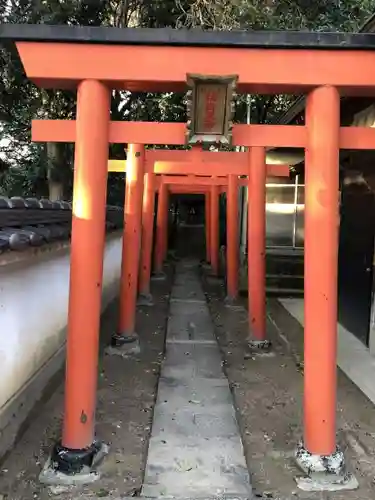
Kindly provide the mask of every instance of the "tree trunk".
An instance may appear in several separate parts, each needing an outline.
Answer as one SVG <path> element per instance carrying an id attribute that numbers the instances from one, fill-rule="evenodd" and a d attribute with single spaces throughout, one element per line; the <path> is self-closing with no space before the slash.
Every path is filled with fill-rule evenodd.
<path id="1" fill-rule="evenodd" d="M 49 189 L 49 199 L 52 201 L 56 201 L 63 200 L 64 196 L 64 187 L 62 183 L 56 182 L 53 181 L 49 179 L 48 183 Z"/>
<path id="2" fill-rule="evenodd" d="M 65 159 L 64 150 L 64 144 L 60 143 L 47 143 L 47 175 L 49 190 L 49 200 L 54 201 L 62 200 L 64 196 L 64 191 L 63 172 L 65 167 L 64 163 Z"/>

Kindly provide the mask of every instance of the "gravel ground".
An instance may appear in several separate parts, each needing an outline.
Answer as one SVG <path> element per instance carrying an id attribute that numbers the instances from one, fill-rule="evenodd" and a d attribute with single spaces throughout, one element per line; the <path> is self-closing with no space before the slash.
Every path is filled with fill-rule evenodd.
<path id="1" fill-rule="evenodd" d="M 224 307 L 224 289 L 222 284 L 203 279 L 205 289 L 223 358 L 223 364 L 233 392 L 247 461 L 256 497 L 283 500 L 303 499 L 316 500 L 367 500 L 375 497 L 375 408 L 339 370 L 338 385 L 338 439 L 348 461 L 349 469 L 354 472 L 360 484 L 358 491 L 339 493 L 305 493 L 297 490 L 294 478 L 298 473 L 293 460 L 295 447 L 302 434 L 303 344 L 303 332 L 301 327 L 274 298 L 268 301 L 268 332 L 273 345 L 272 356 L 253 357 L 246 351 L 247 317 L 245 301 L 240 300 L 237 308 Z M 63 387 L 62 378 L 50 389 L 50 397 L 34 411 L 33 419 L 13 450 L 0 466 L 0 500 L 13 500 L 50 499 L 65 500 L 101 498 L 113 499 L 123 496 L 138 496 L 142 482 L 161 362 L 163 358 L 165 335 L 172 270 L 168 269 L 168 281 L 155 284 L 153 291 L 156 304 L 154 308 L 139 308 L 136 326 L 143 346 L 140 357 L 127 360 L 105 357 L 100 359 L 97 419 L 97 435 L 111 446 L 111 451 L 101 467 L 102 477 L 97 483 L 84 489 L 51 490 L 40 485 L 37 478 L 53 443 L 59 438 L 63 407 Z M 180 232 L 177 252 L 179 256 L 203 256 L 201 241 L 204 231 L 190 228 Z M 103 346 L 107 343 L 116 324 L 117 304 L 112 304 L 103 316 L 102 327 Z"/>
<path id="2" fill-rule="evenodd" d="M 285 500 L 294 499 L 364 500 L 375 497 L 375 416 L 374 407 L 343 373 L 339 371 L 338 384 L 338 439 L 347 459 L 350 471 L 354 472 L 360 484 L 358 491 L 335 493 L 307 493 L 297 490 L 294 478 L 300 473 L 294 463 L 294 449 L 302 434 L 303 346 L 303 332 L 301 327 L 274 298 L 268 301 L 269 316 L 268 331 L 273 347 L 273 356 L 253 357 L 246 351 L 247 318 L 246 301 L 240 299 L 237 308 L 228 308 L 223 305 L 224 290 L 222 285 L 204 279 L 204 285 L 222 352 L 224 366 L 232 388 L 244 445 L 246 457 L 254 488 L 259 497 Z"/>

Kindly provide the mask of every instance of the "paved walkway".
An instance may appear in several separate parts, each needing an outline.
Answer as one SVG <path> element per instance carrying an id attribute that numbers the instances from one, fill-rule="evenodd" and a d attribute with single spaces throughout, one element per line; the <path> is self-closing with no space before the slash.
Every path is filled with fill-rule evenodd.
<path id="1" fill-rule="evenodd" d="M 338 343 L 337 364 L 348 377 L 368 398 L 371 402 L 375 404 L 375 388 L 373 383 L 375 376 L 375 358 L 371 354 L 369 349 L 357 338 L 340 323 L 337 323 Z M 304 324 L 304 299 L 290 298 L 279 299 L 279 301 L 288 312 L 303 326 Z"/>
<path id="2" fill-rule="evenodd" d="M 220 352 L 214 334 L 214 329 L 200 282 L 198 262 L 185 260 L 177 265 L 174 285 L 172 291 L 166 343 L 166 354 L 159 382 L 157 402 L 155 409 L 145 475 L 141 496 L 150 497 L 198 498 L 206 499 L 221 496 L 251 499 L 251 485 L 228 381 L 223 372 Z"/>

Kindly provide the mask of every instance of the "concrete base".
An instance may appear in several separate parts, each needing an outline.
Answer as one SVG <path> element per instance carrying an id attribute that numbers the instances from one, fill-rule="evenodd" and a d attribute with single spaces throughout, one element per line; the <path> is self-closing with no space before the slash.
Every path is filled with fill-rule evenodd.
<path id="1" fill-rule="evenodd" d="M 211 264 L 205 261 L 204 260 L 201 264 L 201 268 L 205 270 L 210 270 L 211 268 Z"/>
<path id="2" fill-rule="evenodd" d="M 151 294 L 149 293 L 140 293 L 137 300 L 137 306 L 146 306 L 150 307 L 154 305 L 153 298 Z"/>
<path id="3" fill-rule="evenodd" d="M 167 260 L 178 261 L 179 261 L 179 259 L 176 254 L 176 251 L 174 250 L 169 250 L 167 256 Z"/>
<path id="4" fill-rule="evenodd" d="M 253 354 L 270 354 L 270 352 L 272 345 L 270 341 L 265 339 L 266 340 L 257 340 L 252 339 L 248 340 L 247 344 L 249 348 Z"/>
<path id="5" fill-rule="evenodd" d="M 224 304 L 226 308 L 227 307 L 237 311 L 243 311 L 244 309 L 243 305 L 240 304 L 237 297 L 233 298 L 235 297 L 226 296 L 224 300 Z"/>
<path id="6" fill-rule="evenodd" d="M 122 340 L 121 345 L 118 341 L 118 345 L 111 345 L 106 347 L 104 351 L 106 355 L 117 355 L 126 358 L 136 355 L 140 353 L 140 344 L 138 335 L 135 332 L 134 334 L 121 336 Z"/>
<path id="7" fill-rule="evenodd" d="M 221 284 L 223 283 L 223 279 L 217 275 L 211 274 L 207 274 L 205 278 L 208 284 L 210 284 L 214 285 Z"/>
<path id="8" fill-rule="evenodd" d="M 296 450 L 296 460 L 298 467 L 307 475 L 295 478 L 298 487 L 304 491 L 328 491 L 353 490 L 358 488 L 358 482 L 354 476 L 346 470 L 344 455 L 338 448 L 332 455 L 325 456 L 312 454 L 307 451 L 301 443 Z"/>
<path id="9" fill-rule="evenodd" d="M 99 472 L 95 469 L 109 452 L 109 446 L 103 443 L 101 443 L 97 453 L 95 455 L 91 467 L 84 467 L 81 472 L 74 474 L 67 474 L 60 471 L 55 468 L 55 464 L 50 457 L 48 459 L 39 476 L 39 481 L 43 484 L 57 486 L 75 486 L 88 484 L 92 483 L 100 478 Z"/>
<path id="10" fill-rule="evenodd" d="M 156 273 L 152 274 L 152 275 L 150 279 L 153 281 L 162 281 L 166 279 L 166 274 L 163 272 L 158 272 L 160 273 Z"/>

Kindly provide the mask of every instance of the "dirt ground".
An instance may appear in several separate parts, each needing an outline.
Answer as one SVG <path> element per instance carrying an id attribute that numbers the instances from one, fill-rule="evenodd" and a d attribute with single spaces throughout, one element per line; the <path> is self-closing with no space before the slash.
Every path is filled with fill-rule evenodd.
<path id="1" fill-rule="evenodd" d="M 138 309 L 137 318 L 137 330 L 141 343 L 141 354 L 136 358 L 125 360 L 116 356 L 102 356 L 99 365 L 99 378 L 96 431 L 99 438 L 110 445 L 110 453 L 101 466 L 101 479 L 85 489 L 73 488 L 69 489 L 59 488 L 50 489 L 41 485 L 38 481 L 38 475 L 50 452 L 52 446 L 61 436 L 61 425 L 63 410 L 63 373 L 50 391 L 51 396 L 35 410 L 31 424 L 20 438 L 16 446 L 0 466 L 0 500 L 44 500 L 54 498 L 59 500 L 84 499 L 112 496 L 138 496 L 141 487 L 156 394 L 160 365 L 163 356 L 172 272 L 171 268 L 166 270 L 168 278 L 165 282 L 156 282 L 152 290 L 156 306 L 151 308 L 143 307 Z M 116 326 L 118 303 L 112 303 L 102 317 L 101 343 L 104 348 Z"/>
<path id="2" fill-rule="evenodd" d="M 244 300 L 240 300 L 238 308 L 225 308 L 223 284 L 203 281 L 223 358 L 223 363 L 233 392 L 247 460 L 256 497 L 278 500 L 366 500 L 375 498 L 375 408 L 340 371 L 338 381 L 338 439 L 347 459 L 350 470 L 355 473 L 361 487 L 356 491 L 339 493 L 304 493 L 297 489 L 294 478 L 299 473 L 294 464 L 294 448 L 302 435 L 303 343 L 303 329 L 274 298 L 268 301 L 268 332 L 273 345 L 273 356 L 253 357 L 246 352 L 247 316 Z M 126 360 L 105 356 L 100 359 L 97 420 L 97 435 L 111 446 L 111 451 L 101 467 L 102 478 L 86 489 L 51 490 L 41 486 L 37 478 L 54 442 L 59 438 L 63 408 L 63 385 L 61 381 L 53 387 L 52 396 L 36 409 L 31 423 L 12 452 L 0 465 L 0 500 L 45 500 L 49 499 L 66 500 L 139 496 L 143 475 L 160 367 L 163 356 L 172 272 L 170 267 L 167 281 L 154 283 L 153 293 L 156 304 L 154 308 L 139 308 L 137 318 L 137 330 L 141 338 L 142 352 L 139 357 Z M 200 240 L 194 232 L 185 231 L 179 239 L 178 255 L 201 255 Z M 112 304 L 103 316 L 102 327 L 102 345 L 107 344 L 116 324 L 117 304 Z"/>
<path id="3" fill-rule="evenodd" d="M 244 444 L 246 457 L 254 489 L 258 497 L 285 500 L 295 499 L 363 500 L 375 497 L 375 414 L 374 407 L 343 373 L 339 371 L 338 384 L 338 439 L 348 461 L 349 469 L 354 472 L 360 484 L 358 491 L 335 493 L 306 493 L 296 488 L 294 477 L 300 473 L 293 461 L 295 446 L 302 435 L 303 343 L 303 332 L 301 327 L 287 312 L 276 299 L 269 299 L 268 304 L 269 318 L 267 327 L 273 346 L 273 357 L 251 357 L 244 348 L 247 330 L 246 300 L 239 299 L 239 308 L 233 309 L 223 306 L 224 289 L 222 285 L 216 284 L 209 280 L 203 280 L 222 353 L 226 372 L 233 392 Z"/>

